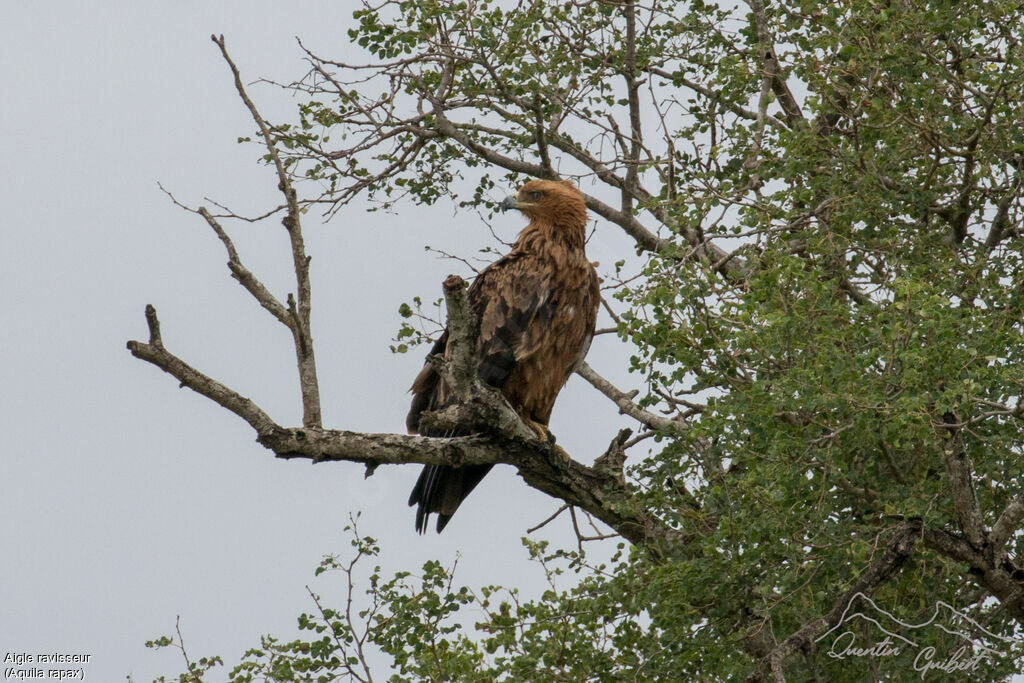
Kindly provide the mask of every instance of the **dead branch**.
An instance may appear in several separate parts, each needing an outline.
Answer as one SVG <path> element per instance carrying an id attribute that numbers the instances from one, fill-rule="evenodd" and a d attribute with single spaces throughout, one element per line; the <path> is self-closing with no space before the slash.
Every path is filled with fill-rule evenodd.
<path id="1" fill-rule="evenodd" d="M 563 504 L 553 513 L 544 520 L 531 528 L 527 529 L 526 534 L 532 534 L 545 526 L 558 517 L 559 515 L 570 507 L 568 504 Z"/>
<path id="2" fill-rule="evenodd" d="M 231 240 L 224 229 L 205 207 L 200 207 L 196 212 L 204 218 L 225 245 L 229 258 L 227 265 L 232 275 L 259 303 L 266 310 L 295 334 L 296 323 L 284 305 L 280 303 L 253 273 L 244 266 Z"/>
<path id="3" fill-rule="evenodd" d="M 657 415 L 643 409 L 632 400 L 637 392 L 627 393 L 617 388 L 591 368 L 587 363 L 583 362 L 575 372 L 617 405 L 621 414 L 629 415 L 651 429 L 662 431 L 678 432 L 686 429 L 686 423 Z"/>
<path id="4" fill-rule="evenodd" d="M 304 458 L 317 462 L 346 461 L 370 465 L 414 463 L 457 466 L 504 463 L 515 466 L 528 485 L 590 513 L 633 543 L 646 546 L 658 554 L 689 542 L 692 538 L 669 528 L 635 501 L 635 494 L 622 480 L 603 470 L 564 459 L 549 443 L 540 441 L 534 431 L 527 427 L 499 393 L 481 383 L 474 372 L 473 355 L 455 348 L 441 368 L 453 381 L 470 383 L 462 388 L 470 402 L 451 407 L 433 417 L 484 432 L 480 435 L 447 439 L 395 434 L 378 434 L 324 429 L 319 427 L 283 428 L 253 402 L 190 366 L 164 347 L 155 308 L 147 306 L 146 315 L 149 328 L 149 342 L 129 341 L 127 346 L 133 355 L 174 376 L 182 385 L 206 397 L 245 420 L 256 431 L 257 441 L 283 459 Z M 460 277 L 446 280 L 445 293 L 449 311 L 450 345 L 465 344 L 471 314 Z"/>
<path id="5" fill-rule="evenodd" d="M 151 363 L 179 380 L 180 386 L 187 387 L 211 400 L 242 418 L 260 435 L 271 432 L 276 426 L 272 419 L 252 401 L 193 368 L 173 354 L 166 350 L 161 339 L 159 323 L 155 308 L 151 305 L 146 306 L 146 318 L 150 333 L 149 342 L 129 341 L 126 346 L 133 356 Z"/>
<path id="6" fill-rule="evenodd" d="M 295 313 L 291 323 L 284 321 L 288 316 L 282 316 L 280 308 L 267 308 L 291 329 L 296 352 L 303 406 L 303 424 L 307 427 L 321 427 L 322 421 L 318 381 L 311 332 L 311 291 L 309 277 L 309 267 L 310 257 L 306 255 L 301 226 L 301 214 L 298 199 L 270 128 L 247 93 L 242 82 L 240 72 L 227 51 L 224 36 L 211 36 L 211 40 L 218 46 L 233 75 L 235 88 L 259 129 L 269 156 L 273 162 L 279 183 L 278 188 L 285 197 L 287 212 L 281 223 L 288 229 L 297 284 Z M 250 290 L 265 308 L 270 294 L 262 292 L 258 294 Z M 208 213 L 203 217 L 217 230 Z M 244 285 L 244 272 L 235 276 Z M 232 249 L 227 241 L 230 256 Z M 218 236 L 225 234 L 220 230 Z"/>

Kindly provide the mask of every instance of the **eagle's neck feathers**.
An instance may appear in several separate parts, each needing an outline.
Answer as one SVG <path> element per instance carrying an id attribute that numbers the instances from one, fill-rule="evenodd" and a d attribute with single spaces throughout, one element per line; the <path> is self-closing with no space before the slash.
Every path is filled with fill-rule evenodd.
<path id="1" fill-rule="evenodd" d="M 534 254 L 557 262 L 559 266 L 564 265 L 569 261 L 585 260 L 585 224 L 582 222 L 566 224 L 560 224 L 543 217 L 534 217 L 519 235 L 515 245 L 516 250 Z"/>

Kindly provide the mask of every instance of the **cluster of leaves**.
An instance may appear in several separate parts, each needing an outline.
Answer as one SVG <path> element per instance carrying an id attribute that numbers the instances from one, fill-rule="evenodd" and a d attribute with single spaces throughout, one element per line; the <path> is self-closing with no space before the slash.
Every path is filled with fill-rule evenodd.
<path id="1" fill-rule="evenodd" d="M 433 314 L 424 312 L 422 299 L 418 296 L 414 296 L 412 305 L 403 302 L 400 306 L 398 312 L 403 321 L 398 331 L 392 341 L 397 342 L 389 347 L 392 353 L 406 353 L 410 349 L 425 343 L 432 343 L 438 335 L 438 331 L 443 328 L 440 322 L 440 312 L 442 299 L 437 299 L 430 304 L 434 310 Z"/>
<path id="2" fill-rule="evenodd" d="M 488 585 L 476 590 L 454 584 L 454 571 L 433 560 L 425 563 L 418 575 L 403 571 L 385 578 L 379 565 L 364 571 L 363 566 L 381 553 L 376 539 L 358 534 L 352 524 L 352 557 L 344 561 L 335 556 L 325 557 L 315 575 L 327 574 L 341 585 L 342 607 L 323 607 L 321 597 L 310 592 L 318 611 L 298 616 L 299 637 L 286 640 L 267 635 L 228 674 L 230 681 L 372 681 L 372 669 L 386 658 L 392 670 L 389 681 L 634 680 L 638 670 L 653 674 L 672 659 L 664 657 L 665 645 L 655 643 L 652 651 L 642 597 L 628 593 L 637 583 L 610 592 L 607 577 L 622 574 L 604 565 L 589 566 L 583 553 L 549 549 L 548 543 L 523 540 L 531 560 L 539 567 L 549 587 L 536 600 L 523 599 L 518 590 Z M 178 678 L 183 683 L 203 683 L 222 659 L 213 656 L 193 665 Z M 147 643 L 151 648 L 178 648 L 189 662 L 179 630 L 177 639 L 168 635 Z M 558 587 L 567 571 L 583 578 L 569 590 Z M 619 553 L 612 561 L 621 569 L 625 560 Z M 366 585 L 364 598 L 357 594 Z"/>
<path id="3" fill-rule="evenodd" d="M 167 648 L 179 650 L 184 657 L 186 665 L 186 671 L 171 679 L 164 676 L 154 679 L 154 683 L 168 683 L 176 679 L 180 683 L 194 683 L 203 681 L 206 676 L 219 667 L 224 665 L 222 658 L 217 656 L 202 657 L 194 662 L 190 660 L 181 634 L 180 623 L 177 632 L 177 639 L 173 636 L 162 636 L 146 642 L 146 647 L 156 650 Z M 129 675 L 128 680 L 132 683 L 133 679 Z"/>

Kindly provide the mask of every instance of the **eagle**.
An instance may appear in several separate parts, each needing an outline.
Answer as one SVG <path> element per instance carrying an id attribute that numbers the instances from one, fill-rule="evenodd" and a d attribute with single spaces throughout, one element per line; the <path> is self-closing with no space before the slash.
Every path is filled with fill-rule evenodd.
<path id="1" fill-rule="evenodd" d="M 546 440 L 551 439 L 547 426 L 558 393 L 587 354 L 594 332 L 600 299 L 598 274 L 585 255 L 587 212 L 583 195 L 571 181 L 532 180 L 501 202 L 501 210 L 517 209 L 529 219 L 510 252 L 484 269 L 468 288 L 467 297 L 478 328 L 475 356 L 478 378 L 484 383 L 499 390 L 524 421 Z M 414 527 L 420 534 L 425 533 L 431 513 L 437 513 L 436 531 L 441 533 L 458 507 L 493 466 L 488 464 L 459 467 L 427 464 L 422 471 L 409 498 L 409 506 L 418 505 Z M 441 410 L 456 399 L 429 360 L 431 355 L 447 353 L 448 330 L 443 331 L 410 389 L 413 396 L 407 419 L 408 433 L 442 437 L 461 436 L 469 432 L 438 433 L 420 425 L 423 412 Z"/>

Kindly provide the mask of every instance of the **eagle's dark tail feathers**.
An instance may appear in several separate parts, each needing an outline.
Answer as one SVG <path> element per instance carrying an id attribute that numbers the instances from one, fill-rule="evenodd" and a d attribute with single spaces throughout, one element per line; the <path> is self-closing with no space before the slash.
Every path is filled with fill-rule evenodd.
<path id="1" fill-rule="evenodd" d="M 418 505 L 415 522 L 416 532 L 425 533 L 430 514 L 438 513 L 436 527 L 438 534 L 442 531 L 461 503 L 491 469 L 492 465 L 474 465 L 458 468 L 449 466 L 429 465 L 424 467 L 409 497 L 409 506 Z M 422 428 L 420 422 L 423 412 L 441 410 L 450 399 L 444 398 L 448 393 L 440 377 L 428 361 L 412 385 L 413 399 L 406 421 L 408 432 L 424 436 L 449 438 L 470 435 L 471 431 L 453 429 L 445 431 Z M 448 331 L 446 330 L 435 343 L 428 357 L 443 355 L 447 347 Z"/>
<path id="2" fill-rule="evenodd" d="M 474 465 L 458 468 L 440 465 L 431 465 L 425 466 L 409 498 L 409 506 L 418 504 L 415 524 L 417 533 L 425 533 L 431 512 L 438 513 L 436 528 L 438 534 L 442 531 L 461 503 L 490 470 L 492 465 Z"/>

